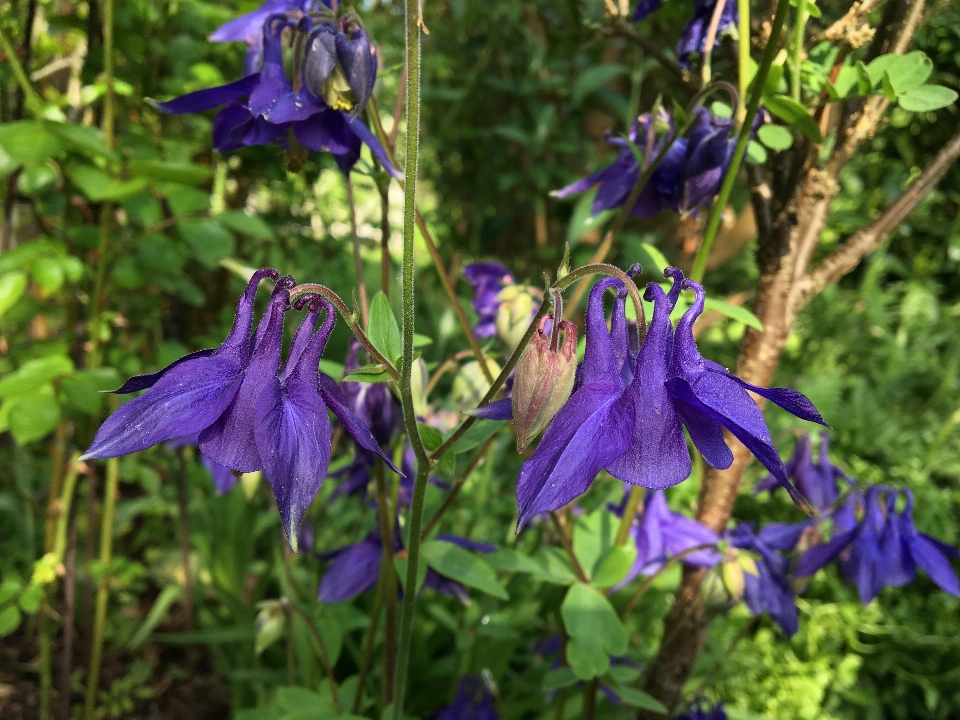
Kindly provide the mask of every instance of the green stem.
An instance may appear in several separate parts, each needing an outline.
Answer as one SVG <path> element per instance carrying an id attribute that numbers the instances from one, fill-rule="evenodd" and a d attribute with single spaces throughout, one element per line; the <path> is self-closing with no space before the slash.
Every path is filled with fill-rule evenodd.
<path id="1" fill-rule="evenodd" d="M 727 1 L 732 2 L 735 0 L 717 0 L 708 27 L 704 42 L 704 49 L 701 67 L 701 72 L 702 82 L 704 86 L 708 85 L 711 79 L 711 64 L 713 51 L 720 20 L 722 14 Z"/>
<path id="2" fill-rule="evenodd" d="M 415 413 L 411 379 L 413 366 L 415 305 L 414 296 L 414 250 L 417 215 L 416 201 L 417 169 L 419 144 L 421 67 L 420 62 L 420 17 L 418 0 L 405 0 L 405 57 L 408 74 L 406 88 L 406 141 L 403 226 L 402 303 L 403 312 L 401 370 L 399 383 L 405 428 L 416 457 L 417 468 L 408 525 L 407 569 L 395 672 L 395 690 L 392 709 L 393 720 L 402 720 L 407 686 L 416 597 L 416 587 L 420 560 L 421 536 L 428 473 L 430 462 L 420 436 Z"/>
<path id="3" fill-rule="evenodd" d="M 622 545 L 626 543 L 629 537 L 632 526 L 645 493 L 645 488 L 640 486 L 633 486 L 630 493 L 618 530 L 615 541 L 615 545 Z"/>
<path id="4" fill-rule="evenodd" d="M 769 39 L 762 60 L 755 77 L 746 114 L 731 161 L 718 196 L 712 208 L 707 223 L 702 244 L 695 259 L 690 278 L 695 281 L 701 282 L 705 273 L 707 258 L 720 226 L 722 213 L 728 201 L 750 138 L 752 122 L 759 107 L 767 77 L 778 50 L 778 39 L 783 28 L 789 6 L 789 0 L 779 0 L 772 24 Z"/>
<path id="5" fill-rule="evenodd" d="M 0 28 L 0 46 L 13 72 L 15 79 L 23 92 L 26 104 L 34 115 L 39 117 L 42 113 L 43 107 L 42 99 L 33 87 L 24 69 L 19 62 L 16 56 L 16 51 L 4 32 Z"/>
<path id="6" fill-rule="evenodd" d="M 102 575 L 100 579 L 97 594 L 90 663 L 85 691 L 84 720 L 95 720 L 96 697 L 99 683 L 109 590 L 109 581 L 108 568 L 112 555 L 113 531 L 113 522 L 119 479 L 119 459 L 112 458 L 107 461 L 107 474 L 103 512 L 101 520 L 101 539 L 99 563 Z"/>
<path id="7" fill-rule="evenodd" d="M 590 581 L 578 559 L 572 545 L 571 536 L 567 534 L 567 529 L 561 521 L 556 511 L 550 511 L 550 516 L 555 526 L 560 537 L 561 544 L 569 559 L 579 580 L 587 585 Z M 572 535 L 572 527 L 569 529 Z"/>
<path id="8" fill-rule="evenodd" d="M 750 53 L 750 0 L 737 0 L 739 21 L 738 28 L 739 39 L 738 44 L 738 84 L 739 88 L 737 110 L 737 118 L 738 124 L 743 125 L 746 115 L 746 99 L 748 86 Z"/>
<path id="9" fill-rule="evenodd" d="M 359 237 L 357 231 L 356 208 L 353 184 L 348 174 L 345 178 L 350 219 L 353 255 L 360 302 L 361 316 L 364 325 L 368 325 L 369 313 L 368 293 L 366 289 Z"/>
<path id="10" fill-rule="evenodd" d="M 380 573 L 378 581 L 378 594 L 386 600 L 385 633 L 383 650 L 384 660 L 384 700 L 388 703 L 392 700 L 394 685 L 394 665 L 396 661 L 396 614 L 397 578 L 394 563 L 394 548 L 392 540 L 394 536 L 393 523 L 395 505 L 391 503 L 387 491 L 385 476 L 385 465 L 381 459 L 376 460 L 377 513 L 382 545 L 382 556 Z M 375 620 L 372 619 L 372 636 L 375 632 Z"/>
<path id="11" fill-rule="evenodd" d="M 709 543 L 688 548 L 677 553 L 669 557 L 658 570 L 644 580 L 635 593 L 619 612 L 620 618 L 625 618 L 630 611 L 658 577 L 675 563 L 678 562 L 688 555 L 703 550 L 714 548 L 717 546 Z"/>
<path id="12" fill-rule="evenodd" d="M 800 0 L 797 9 L 796 23 L 794 28 L 794 32 L 791 65 L 792 72 L 791 85 L 791 94 L 793 99 L 799 103 L 801 100 L 801 72 L 805 33 L 805 27 L 808 17 L 806 5 L 806 0 Z"/>

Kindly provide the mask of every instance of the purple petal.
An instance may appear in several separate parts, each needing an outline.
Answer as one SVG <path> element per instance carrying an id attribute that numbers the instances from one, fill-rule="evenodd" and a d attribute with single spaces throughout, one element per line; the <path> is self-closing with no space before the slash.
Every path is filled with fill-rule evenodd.
<path id="1" fill-rule="evenodd" d="M 796 523 L 771 523 L 761 528 L 758 534 L 759 540 L 774 549 L 784 552 L 792 552 L 796 547 L 803 533 L 808 527 L 812 527 L 813 522 L 810 518 Z"/>
<path id="2" fill-rule="evenodd" d="M 258 9 L 240 16 L 220 26 L 207 38 L 212 42 L 248 41 L 262 33 L 262 27 L 265 21 L 270 15 L 281 12 L 290 7 L 295 7 L 297 3 L 287 0 L 268 0 Z"/>
<path id="3" fill-rule="evenodd" d="M 597 383 L 583 385 L 552 420 L 535 452 L 522 466 L 517 487 L 517 501 L 520 512 L 518 527 L 523 528 L 535 515 L 562 507 L 586 492 L 597 473 L 626 450 L 633 432 L 633 415 L 632 398 L 615 385 Z"/>
<path id="4" fill-rule="evenodd" d="M 661 7 L 663 0 L 640 0 L 637 5 L 632 18 L 632 21 L 636 23 L 644 19 Z"/>
<path id="5" fill-rule="evenodd" d="M 403 475 L 396 467 L 389 456 L 382 450 L 369 429 L 350 409 L 341 390 L 335 381 L 327 375 L 320 373 L 318 390 L 326 405 L 334 414 L 347 432 L 359 446 L 379 456 L 393 472 Z"/>
<path id="6" fill-rule="evenodd" d="M 464 585 L 458 582 L 440 574 L 428 567 L 424 580 L 423 587 L 431 589 L 439 593 L 454 597 L 464 604 L 469 604 L 470 600 L 468 591 Z"/>
<path id="7" fill-rule="evenodd" d="M 381 543 L 368 539 L 339 551 L 322 578 L 318 591 L 318 599 L 327 604 L 351 599 L 376 585 L 382 564 L 383 549 Z"/>
<path id="8" fill-rule="evenodd" d="M 928 574 L 935 584 L 945 591 L 955 596 L 960 596 L 960 585 L 956 574 L 949 561 L 938 546 L 937 542 L 923 534 L 917 534 L 907 540 L 911 554 L 915 562 Z"/>
<path id="9" fill-rule="evenodd" d="M 257 73 L 226 85 L 201 90 L 178 97 L 166 102 L 147 101 L 156 109 L 167 114 L 180 114 L 206 111 L 247 96 L 257 87 L 261 76 Z"/>
<path id="10" fill-rule="evenodd" d="M 806 551 L 800 560 L 795 573 L 800 577 L 812 575 L 836 558 L 853 540 L 856 530 L 852 530 L 839 535 L 826 544 L 813 547 Z"/>
<path id="11" fill-rule="evenodd" d="M 803 394 L 795 390 L 787 388 L 765 388 L 750 384 L 729 372 L 718 364 L 707 360 L 705 364 L 707 370 L 720 373 L 733 379 L 743 387 L 765 398 L 794 415 L 805 420 L 829 427 L 811 401 Z"/>
<path id="12" fill-rule="evenodd" d="M 372 94 L 377 72 L 377 60 L 366 34 L 361 30 L 357 30 L 349 40 L 344 33 L 337 33 L 335 37 L 336 50 L 340 63 L 357 103 L 353 111 L 354 116 L 363 109 Z"/>
<path id="13" fill-rule="evenodd" d="M 607 326 L 603 305 L 604 294 L 607 289 L 614 289 L 618 295 L 626 295 L 626 289 L 621 280 L 615 277 L 606 277 L 596 283 L 590 293 L 585 319 L 586 329 L 586 346 L 582 374 L 583 385 L 594 383 L 622 384 L 620 366 L 614 353 L 614 348 Z"/>
<path id="14" fill-rule="evenodd" d="M 337 64 L 337 56 L 336 43 L 334 35 L 336 31 L 330 24 L 325 23 L 321 25 L 313 32 L 308 40 L 303 72 L 305 85 L 314 95 L 322 96 L 323 84 Z"/>
<path id="15" fill-rule="evenodd" d="M 130 378 L 119 388 L 110 392 L 113 394 L 127 394 L 141 391 L 151 387 L 165 374 L 169 371 L 187 361 L 199 358 L 208 357 L 216 353 L 217 349 L 205 349 L 190 353 L 172 363 L 165 368 L 155 373 L 135 376 Z"/>
<path id="16" fill-rule="evenodd" d="M 368 147 L 387 172 L 389 174 L 396 179 L 403 179 L 403 173 L 393 165 L 388 154 L 374 134 L 369 129 L 359 118 L 351 118 L 348 114 L 341 112 L 341 115 L 347 123 L 348 129 L 363 143 Z"/>
<path id="17" fill-rule="evenodd" d="M 145 449 L 161 442 L 200 432 L 216 421 L 233 400 L 241 384 L 243 369 L 230 359 L 213 356 L 189 360 L 168 371 L 145 393 L 135 398 L 110 415 L 97 432 L 93 442 L 81 459 L 116 457 Z"/>
<path id="18" fill-rule="evenodd" d="M 586 191 L 593 187 L 598 182 L 604 181 L 615 167 L 611 165 L 566 186 L 550 193 L 554 197 L 559 198 L 563 198 Z"/>
<path id="19" fill-rule="evenodd" d="M 465 412 L 465 414 L 482 419 L 494 420 L 501 421 L 513 419 L 511 398 L 505 398 L 487 404 Z"/>

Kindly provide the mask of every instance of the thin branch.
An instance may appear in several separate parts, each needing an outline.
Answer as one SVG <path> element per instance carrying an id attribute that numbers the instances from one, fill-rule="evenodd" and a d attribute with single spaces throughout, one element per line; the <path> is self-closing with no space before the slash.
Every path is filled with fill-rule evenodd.
<path id="1" fill-rule="evenodd" d="M 856 232 L 837 250 L 820 263 L 802 282 L 800 289 L 800 305 L 804 304 L 824 289 L 854 269 L 863 257 L 879 248 L 885 239 L 934 188 L 960 156 L 960 131 L 953 137 L 913 183 L 873 222 Z"/>
<path id="2" fill-rule="evenodd" d="M 646 578 L 635 593 L 623 607 L 619 613 L 621 618 L 625 618 L 639 600 L 649 589 L 657 578 L 673 564 L 681 560 L 688 555 L 699 551 L 716 548 L 716 545 L 708 543 L 688 548 L 668 558 L 653 574 Z"/>
<path id="3" fill-rule="evenodd" d="M 561 543 L 570 560 L 572 565 L 579 580 L 584 583 L 589 583 L 589 579 L 585 573 L 575 553 L 572 545 L 571 536 L 567 534 L 567 531 L 560 519 L 556 511 L 550 511 L 550 516 L 560 536 Z"/>
<path id="4" fill-rule="evenodd" d="M 696 79 L 675 60 L 666 55 L 657 44 L 638 31 L 624 19 L 618 19 L 602 27 L 605 35 L 626 38 L 638 45 L 651 56 L 665 69 L 681 81 L 686 88 L 695 92 L 700 86 Z"/>

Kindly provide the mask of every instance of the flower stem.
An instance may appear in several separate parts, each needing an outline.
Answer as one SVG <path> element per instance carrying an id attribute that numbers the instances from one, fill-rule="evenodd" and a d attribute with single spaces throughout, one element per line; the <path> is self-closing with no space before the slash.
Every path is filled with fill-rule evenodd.
<path id="1" fill-rule="evenodd" d="M 739 89 L 737 107 L 737 121 L 739 125 L 743 125 L 746 115 L 746 100 L 749 77 L 750 45 L 750 0 L 736 0 L 738 5 L 738 85 Z"/>
<path id="2" fill-rule="evenodd" d="M 408 73 L 406 87 L 406 139 L 403 228 L 402 287 L 402 347 L 399 385 L 405 428 L 418 462 L 408 523 L 407 569 L 395 672 L 395 685 L 392 712 L 393 720 L 402 720 L 407 685 L 416 598 L 416 587 L 420 561 L 421 535 L 428 473 L 430 462 L 420 436 L 414 406 L 412 381 L 415 308 L 414 283 L 414 250 L 417 216 L 416 195 L 419 142 L 421 69 L 420 64 L 421 22 L 419 0 L 405 0 L 405 56 Z M 390 542 L 392 538 L 383 538 L 384 542 Z"/>
<path id="3" fill-rule="evenodd" d="M 791 97 L 799 103 L 801 99 L 801 73 L 805 33 L 805 28 L 808 17 L 806 5 L 806 0 L 800 0 L 797 7 L 797 14 L 794 29 L 793 46 L 791 54 Z"/>
<path id="4" fill-rule="evenodd" d="M 113 531 L 113 522 L 119 479 L 119 459 L 111 458 L 107 462 L 106 484 L 103 511 L 101 521 L 101 538 L 99 562 L 102 574 L 98 586 L 90 660 L 85 693 L 84 720 L 95 720 L 96 697 L 99 683 L 109 590 L 108 568 L 112 555 Z"/>
<path id="5" fill-rule="evenodd" d="M 669 557 L 653 574 L 646 578 L 635 593 L 623 607 L 619 613 L 621 618 L 625 617 L 635 605 L 638 601 L 652 585 L 656 578 L 668 569 L 673 563 L 678 562 L 688 555 L 703 550 L 715 548 L 715 544 L 708 543 L 685 549 Z"/>
<path id="6" fill-rule="evenodd" d="M 392 700 L 394 684 L 394 665 L 396 661 L 396 572 L 394 567 L 393 520 L 396 516 L 394 510 L 395 506 L 388 496 L 385 477 L 385 466 L 382 459 L 377 458 L 376 466 L 377 512 L 382 544 L 382 556 L 380 574 L 378 581 L 378 592 L 386 601 L 384 651 L 384 700 L 388 703 Z M 375 621 L 372 620 L 372 634 L 375 634 Z"/>
<path id="7" fill-rule="evenodd" d="M 43 101 L 31 84 L 27 75 L 17 58 L 16 50 L 0 27 L 0 48 L 3 52 L 13 72 L 14 77 L 21 89 L 27 106 L 35 116 L 40 116 L 43 110 Z"/>
<path id="8" fill-rule="evenodd" d="M 753 82 L 753 86 L 745 116 L 731 161 L 718 196 L 712 208 L 706 226 L 702 243 L 695 259 L 690 279 L 698 282 L 702 281 L 706 268 L 707 258 L 719 229 L 722 214 L 728 201 L 750 138 L 753 119 L 759 107 L 767 77 L 778 50 L 778 39 L 782 30 L 789 7 L 789 0 L 778 0 L 776 12 L 772 23 L 770 35 L 759 67 Z"/>
<path id="9" fill-rule="evenodd" d="M 711 63 L 713 51 L 720 20 L 727 1 L 733 2 L 735 0 L 717 0 L 709 23 L 704 41 L 703 56 L 701 67 L 701 72 L 702 82 L 704 86 L 709 85 L 711 78 Z"/>
<path id="10" fill-rule="evenodd" d="M 558 532 L 563 547 L 570 560 L 576 574 L 579 580 L 584 583 L 589 583 L 589 579 L 585 572 L 576 555 L 573 548 L 571 536 L 564 524 L 560 519 L 556 511 L 550 511 L 550 516 Z M 572 535 L 572 527 L 568 529 Z"/>
<path id="11" fill-rule="evenodd" d="M 645 488 L 640 486 L 633 486 L 629 495 L 627 503 L 618 530 L 615 541 L 615 545 L 624 545 L 627 541 L 634 521 L 645 493 Z"/>
<path id="12" fill-rule="evenodd" d="M 356 206 L 353 185 L 349 175 L 345 175 L 345 180 L 350 218 L 353 255 L 361 310 L 361 317 L 364 325 L 368 325 L 369 315 L 369 309 L 368 296 L 364 278 L 364 272 L 359 239 L 357 231 Z"/>

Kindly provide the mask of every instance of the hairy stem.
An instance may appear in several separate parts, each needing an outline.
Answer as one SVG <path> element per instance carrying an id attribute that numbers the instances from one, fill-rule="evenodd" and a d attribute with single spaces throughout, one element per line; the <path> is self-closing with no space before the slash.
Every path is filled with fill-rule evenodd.
<path id="1" fill-rule="evenodd" d="M 737 123 L 742 126 L 746 117 L 746 100 L 749 77 L 750 45 L 750 0 L 736 0 L 738 5 L 738 84 L 739 90 L 737 108 Z"/>
<path id="2" fill-rule="evenodd" d="M 388 496 L 385 477 L 385 466 L 382 460 L 378 458 L 376 464 L 377 514 L 382 543 L 382 555 L 380 575 L 378 581 L 378 593 L 386 602 L 385 634 L 383 651 L 384 661 L 384 699 L 388 704 L 392 699 L 394 684 L 394 667 L 396 660 L 396 612 L 397 578 L 394 566 L 393 525 L 395 515 L 395 506 Z"/>
<path id="3" fill-rule="evenodd" d="M 805 0 L 801 0 L 798 5 L 794 29 L 793 44 L 791 51 L 791 97 L 799 103 L 801 99 L 801 71 L 804 47 L 805 28 L 808 16 Z"/>
<path id="4" fill-rule="evenodd" d="M 353 256 L 360 302 L 361 316 L 364 325 L 368 325 L 369 315 L 369 307 L 368 296 L 364 278 L 364 272 L 359 237 L 357 231 L 356 209 L 354 189 L 350 177 L 346 174 L 345 179 L 350 220 Z"/>

